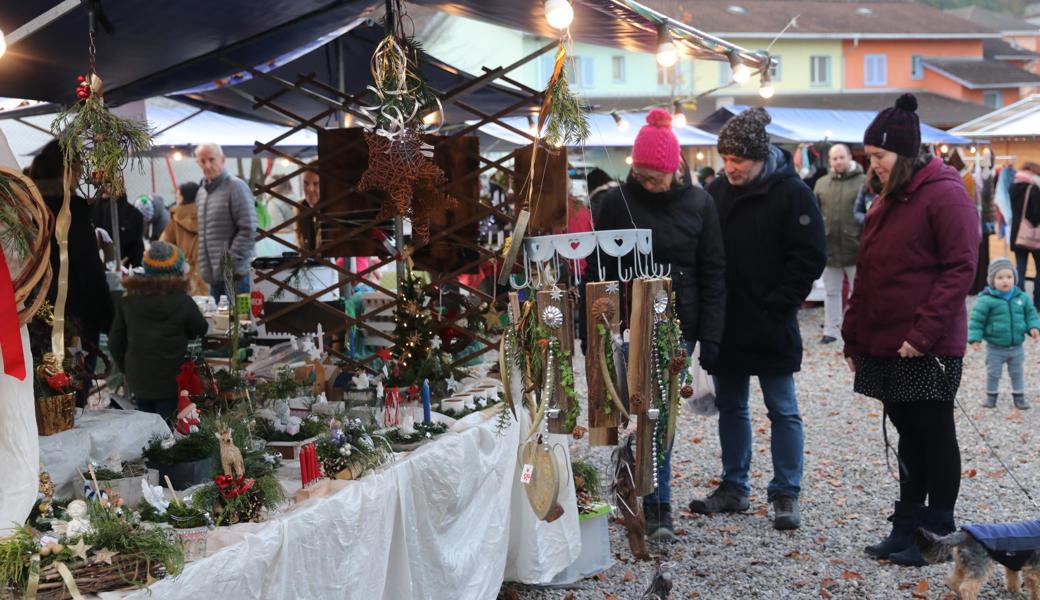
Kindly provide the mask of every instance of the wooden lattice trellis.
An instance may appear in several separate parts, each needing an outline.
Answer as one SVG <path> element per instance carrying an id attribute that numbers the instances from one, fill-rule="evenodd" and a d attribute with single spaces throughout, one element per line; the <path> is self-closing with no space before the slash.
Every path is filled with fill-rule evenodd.
<path id="1" fill-rule="evenodd" d="M 372 230 L 386 227 L 374 218 L 377 211 L 343 213 L 328 209 L 351 195 L 367 196 L 377 206 L 378 196 L 357 192 L 358 177 L 345 178 L 343 173 L 330 167 L 339 157 L 329 153 L 319 156 L 316 168 L 280 150 L 277 145 L 297 131 L 311 129 L 321 136 L 329 132 L 323 125 L 332 117 L 340 124 L 343 114 L 361 115 L 356 107 L 363 94 L 352 95 L 313 74 L 301 74 L 293 82 L 241 65 L 235 65 L 255 77 L 277 84 L 280 89 L 266 98 L 252 97 L 253 109 L 277 113 L 294 121 L 294 127 L 267 143 L 256 142 L 254 151 L 289 160 L 297 167 L 289 173 L 255 187 L 255 194 L 269 194 L 296 208 L 299 214 L 285 222 L 259 232 L 258 239 L 269 238 L 298 255 L 269 270 L 257 269 L 254 277 L 300 299 L 259 318 L 262 323 L 269 323 L 297 312 L 318 310 L 332 322 L 323 330 L 330 340 L 356 326 L 365 334 L 393 342 L 393 335 L 372 326 L 372 321 L 394 309 L 396 292 L 364 279 L 370 272 L 396 263 L 404 257 L 384 255 L 363 271 L 355 273 L 336 264 L 334 252 L 348 243 L 371 239 Z M 478 194 L 466 193 L 466 184 L 492 170 L 515 176 L 509 166 L 522 148 L 493 161 L 478 154 L 476 168 L 453 176 L 444 186 L 462 205 L 468 205 L 465 218 L 446 227 L 433 226 L 429 240 L 415 243 L 408 248 L 413 255 L 446 243 L 466 252 L 467 260 L 446 272 L 430 272 L 431 281 L 427 287 L 434 291 L 450 286 L 465 290 L 481 301 L 450 319 L 442 318 L 440 326 L 453 328 L 459 335 L 478 343 L 478 348 L 457 358 L 456 366 L 497 348 L 497 342 L 483 332 L 468 330 L 467 321 L 480 313 L 479 305 L 486 301 L 501 307 L 505 302 L 505 292 L 490 294 L 457 281 L 460 274 L 477 271 L 482 263 L 499 258 L 496 253 L 481 246 L 476 238 L 467 236 L 479 221 L 492 217 L 501 222 L 515 224 L 518 214 L 513 195 L 494 205 L 482 202 Z M 492 122 L 535 143 L 536 139 L 528 132 L 513 127 L 501 119 L 522 110 L 540 107 L 543 93 L 514 81 L 508 74 L 557 47 L 554 41 L 510 65 L 489 70 L 448 90 L 437 90 L 445 107 L 452 105 L 473 116 L 475 122 L 431 141 L 435 147 L 452 139 L 474 134 L 479 128 Z M 352 318 L 343 308 L 317 299 L 345 284 L 362 283 L 387 296 L 389 300 Z M 304 292 L 277 276 L 301 267 L 309 258 L 339 274 L 344 280 L 312 292 Z M 323 194 L 316 208 L 282 195 L 274 188 L 310 169 L 316 170 L 321 178 Z M 498 81 L 511 85 L 513 89 L 504 92 L 516 97 L 513 103 L 489 115 L 461 98 Z M 279 232 L 291 231 L 300 220 L 317 217 L 321 232 L 313 251 L 278 237 Z M 298 115 L 278 103 L 290 94 L 300 94 L 327 107 L 309 118 Z M 373 356 L 355 359 L 338 350 L 330 351 L 350 368 L 372 368 Z M 334 153 L 357 151 L 349 145 L 339 145 Z M 338 193 L 326 198 L 324 191 L 334 186 Z M 456 73 L 447 66 L 435 65 L 445 71 Z"/>

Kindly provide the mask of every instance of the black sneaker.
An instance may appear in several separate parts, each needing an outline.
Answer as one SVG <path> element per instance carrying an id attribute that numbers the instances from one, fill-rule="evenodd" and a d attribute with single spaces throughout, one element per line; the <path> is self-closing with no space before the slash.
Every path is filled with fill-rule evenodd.
<path id="1" fill-rule="evenodd" d="M 825 335 L 820 339 L 819 343 L 823 345 L 825 345 L 833 343 L 837 341 L 837 338 L 830 336 Z"/>
<path id="2" fill-rule="evenodd" d="M 994 408 L 997 406 L 997 402 L 998 394 L 987 394 L 986 398 L 981 402 L 981 406 L 985 408 Z"/>
<path id="3" fill-rule="evenodd" d="M 705 499 L 696 499 L 690 502 L 689 507 L 692 512 L 703 514 L 711 514 L 723 512 L 746 512 L 749 508 L 749 497 L 735 486 L 724 481 L 710 494 Z"/>
<path id="4" fill-rule="evenodd" d="M 671 511 L 670 503 L 644 503 L 644 510 L 646 517 L 646 530 L 648 539 L 654 541 L 673 542 L 677 540 L 674 529 Z"/>
<path id="5" fill-rule="evenodd" d="M 800 515 L 799 500 L 791 496 L 782 495 L 776 497 L 772 502 L 774 514 L 773 524 L 775 529 L 780 530 L 792 530 L 800 527 Z"/>
<path id="6" fill-rule="evenodd" d="M 1013 394 L 1013 403 L 1015 408 L 1021 410 L 1027 410 L 1031 408 L 1031 404 L 1026 400 L 1024 394 Z"/>

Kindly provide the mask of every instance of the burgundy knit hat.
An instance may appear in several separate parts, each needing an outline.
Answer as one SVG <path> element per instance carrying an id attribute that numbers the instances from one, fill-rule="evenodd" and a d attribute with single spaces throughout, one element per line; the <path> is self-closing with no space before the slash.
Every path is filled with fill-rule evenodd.
<path id="1" fill-rule="evenodd" d="M 672 115 L 664 109 L 656 108 L 648 113 L 646 120 L 647 124 L 642 127 L 636 137 L 632 152 L 632 162 L 633 166 L 665 173 L 675 172 L 680 164 L 680 147 L 677 137 L 672 129 Z"/>
<path id="2" fill-rule="evenodd" d="M 879 147 L 913 159 L 920 153 L 921 142 L 920 123 L 919 118 L 916 112 L 918 105 L 917 99 L 913 94 L 905 93 L 898 98 L 894 106 L 879 112 L 866 131 L 864 137 L 864 144 Z"/>

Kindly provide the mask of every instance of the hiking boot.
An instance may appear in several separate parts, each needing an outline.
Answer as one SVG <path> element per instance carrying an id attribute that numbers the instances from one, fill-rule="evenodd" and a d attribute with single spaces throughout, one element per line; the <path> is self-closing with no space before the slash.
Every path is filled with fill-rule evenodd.
<path id="1" fill-rule="evenodd" d="M 792 496 L 780 495 L 773 499 L 772 503 L 774 514 L 773 524 L 775 529 L 780 530 L 792 530 L 800 527 L 800 511 L 798 498 Z"/>
<path id="2" fill-rule="evenodd" d="M 689 507 L 692 512 L 703 514 L 711 514 L 723 512 L 746 512 L 749 508 L 749 498 L 734 485 L 724 481 L 710 494 L 705 499 L 695 499 L 690 502 Z"/>
<path id="3" fill-rule="evenodd" d="M 982 407 L 987 408 L 994 408 L 997 406 L 997 402 L 998 394 L 987 394 L 986 399 L 980 403 Z"/>
<path id="4" fill-rule="evenodd" d="M 896 501 L 893 514 L 887 518 L 892 524 L 892 529 L 886 538 L 880 542 L 866 547 L 865 551 L 868 556 L 877 559 L 886 559 L 892 554 L 904 550 L 913 544 L 913 534 L 918 525 L 920 512 L 924 506 Z"/>
<path id="5" fill-rule="evenodd" d="M 671 511 L 670 503 L 644 503 L 644 511 L 646 518 L 646 530 L 648 539 L 654 541 L 673 542 L 677 540 L 674 529 Z"/>
<path id="6" fill-rule="evenodd" d="M 819 343 L 823 345 L 825 345 L 833 343 L 837 341 L 837 338 L 836 338 L 832 336 L 825 335 L 820 339 Z"/>
<path id="7" fill-rule="evenodd" d="M 939 536 L 944 536 L 954 532 L 956 528 L 954 522 L 952 509 L 939 509 L 928 507 L 921 510 L 921 528 Z M 888 560 L 894 564 L 902 566 L 921 567 L 927 564 L 916 544 L 911 543 L 909 547 L 899 552 L 889 555 Z"/>
<path id="8" fill-rule="evenodd" d="M 1024 394 L 1013 394 L 1013 402 L 1016 409 L 1023 410 L 1027 410 L 1031 408 L 1031 404 L 1025 399 Z"/>

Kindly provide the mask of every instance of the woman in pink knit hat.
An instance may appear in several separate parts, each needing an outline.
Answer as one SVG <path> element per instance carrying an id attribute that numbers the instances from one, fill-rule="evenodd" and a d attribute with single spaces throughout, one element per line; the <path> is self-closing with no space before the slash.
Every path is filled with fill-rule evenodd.
<path id="1" fill-rule="evenodd" d="M 596 231 L 633 228 L 652 229 L 654 258 L 660 265 L 670 265 L 674 291 L 685 344 L 691 354 L 695 343 L 700 342 L 701 363 L 709 368 L 718 357 L 724 319 L 725 294 L 724 279 L 725 264 L 720 225 L 714 201 L 703 189 L 681 182 L 676 175 L 681 163 L 679 142 L 671 127 L 672 115 L 664 109 L 654 109 L 647 115 L 647 122 L 638 133 L 632 152 L 632 167 L 625 183 L 606 193 L 595 226 Z M 658 479 L 655 491 L 643 499 L 648 534 L 651 539 L 674 541 L 671 511 L 671 448 L 658 469 Z M 612 259 L 603 261 L 607 280 L 618 280 L 618 261 Z M 594 254 L 585 273 L 588 281 L 599 277 Z M 626 301 L 630 298 L 626 289 L 622 296 Z M 623 268 L 632 267 L 630 261 Z"/>

